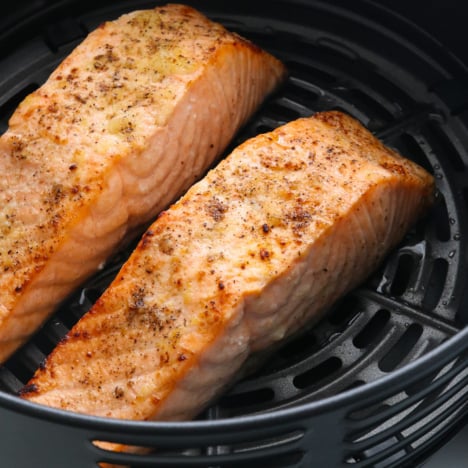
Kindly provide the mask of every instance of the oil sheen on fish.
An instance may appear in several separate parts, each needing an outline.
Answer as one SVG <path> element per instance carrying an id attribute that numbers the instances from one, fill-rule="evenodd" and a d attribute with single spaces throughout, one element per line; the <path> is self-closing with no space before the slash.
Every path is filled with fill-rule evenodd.
<path id="1" fill-rule="evenodd" d="M 110 286 L 52 353 L 23 391 L 23 398 L 50 406 L 99 416 L 141 420 L 183 420 L 195 417 L 236 375 L 249 355 L 273 345 L 321 316 L 338 298 L 364 280 L 428 207 L 433 199 L 433 178 L 425 170 L 386 147 L 354 119 L 338 112 L 326 112 L 295 121 L 243 143 L 154 222 Z"/>
<path id="2" fill-rule="evenodd" d="M 87 37 L 52 74 L 46 83 L 22 102 L 10 120 L 8 130 L 0 138 L 0 270 L 0 362 L 4 360 L 31 335 L 64 297 L 97 268 L 136 227 L 148 222 L 202 176 L 261 102 L 285 77 L 285 68 L 277 59 L 186 6 L 169 5 L 164 7 L 127 14 L 114 21 L 104 23 Z"/>

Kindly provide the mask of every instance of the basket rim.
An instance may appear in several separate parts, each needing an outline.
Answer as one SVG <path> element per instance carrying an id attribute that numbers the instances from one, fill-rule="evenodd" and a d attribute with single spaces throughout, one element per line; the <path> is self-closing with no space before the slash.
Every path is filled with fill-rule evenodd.
<path id="1" fill-rule="evenodd" d="M 377 380 L 316 401 L 303 403 L 290 407 L 261 413 L 209 420 L 173 422 L 169 421 L 138 421 L 87 415 L 50 407 L 22 399 L 0 390 L 0 407 L 12 410 L 23 415 L 77 428 L 102 430 L 114 433 L 124 430 L 128 434 L 155 434 L 160 431 L 165 433 L 192 434 L 196 430 L 210 430 L 214 432 L 222 429 L 242 430 L 254 425 L 283 422 L 297 421 L 325 413 L 341 411 L 347 413 L 353 409 L 356 404 L 365 401 L 367 406 L 372 401 L 384 399 L 398 392 L 442 367 L 459 356 L 461 352 L 468 350 L 468 325 L 458 333 L 423 356 Z"/>

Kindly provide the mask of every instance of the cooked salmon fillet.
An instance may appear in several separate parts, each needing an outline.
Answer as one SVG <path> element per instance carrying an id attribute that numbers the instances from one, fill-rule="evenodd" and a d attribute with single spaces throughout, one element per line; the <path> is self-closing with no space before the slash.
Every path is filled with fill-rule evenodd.
<path id="1" fill-rule="evenodd" d="M 182 420 L 194 417 L 234 378 L 250 354 L 273 345 L 319 317 L 339 297 L 365 279 L 430 204 L 433 192 L 433 179 L 426 171 L 385 147 L 356 121 L 339 112 L 327 112 L 296 121 L 248 141 L 240 146 L 153 223 L 111 285 L 55 349 L 22 392 L 23 398 L 54 407 L 95 415 L 138 420 Z M 107 449 L 124 450 L 124 446 L 104 444 Z"/>
<path id="2" fill-rule="evenodd" d="M 88 36 L 54 72 L 43 86 L 24 100 L 11 118 L 7 132 L 0 137 L 0 336 L 0 361 L 4 360 L 31 335 L 64 297 L 102 264 L 122 241 L 178 197 L 204 173 L 262 101 L 285 77 L 285 68 L 277 59 L 186 6 L 169 5 L 164 7 L 127 14 L 114 21 L 103 24 Z"/>
<path id="3" fill-rule="evenodd" d="M 22 398 L 54 407 L 100 416 L 141 420 L 182 420 L 194 417 L 234 378 L 250 354 L 273 345 L 319 317 L 341 296 L 366 278 L 433 200 L 433 178 L 425 170 L 385 147 L 354 119 L 338 112 L 326 112 L 292 122 L 269 133 L 258 136 L 242 144 L 153 223 L 111 285 L 50 355 L 23 391 Z"/>

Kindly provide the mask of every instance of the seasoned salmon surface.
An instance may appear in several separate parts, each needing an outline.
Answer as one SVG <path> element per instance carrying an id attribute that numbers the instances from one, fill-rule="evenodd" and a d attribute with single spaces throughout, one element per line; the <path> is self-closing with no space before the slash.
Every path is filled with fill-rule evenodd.
<path id="1" fill-rule="evenodd" d="M 46 83 L 22 102 L 10 120 L 7 132 L 0 137 L 0 353 L 1 362 L 31 335 L 64 297 L 102 264 L 122 241 L 178 197 L 203 174 L 265 97 L 285 77 L 285 70 L 280 61 L 187 6 L 169 5 L 164 7 L 127 14 L 114 21 L 104 23 L 87 37 L 52 74 Z"/>
<path id="2" fill-rule="evenodd" d="M 231 381 L 251 353 L 265 349 L 319 317 L 334 301 L 366 278 L 429 205 L 433 197 L 433 179 L 425 170 L 388 149 L 352 118 L 337 112 L 328 112 L 295 121 L 242 144 L 153 223 L 108 289 L 54 350 L 23 391 L 22 396 L 31 401 L 78 412 L 115 418 L 138 419 L 183 420 L 193 417 Z"/>

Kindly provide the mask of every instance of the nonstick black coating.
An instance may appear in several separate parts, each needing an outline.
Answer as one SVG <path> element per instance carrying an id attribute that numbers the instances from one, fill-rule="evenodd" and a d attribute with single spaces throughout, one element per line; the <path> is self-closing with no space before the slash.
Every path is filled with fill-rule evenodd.
<path id="1" fill-rule="evenodd" d="M 90 466 L 102 455 L 88 440 L 118 440 L 126 443 L 159 448 L 156 454 L 144 457 L 107 454 L 103 457 L 138 466 L 263 466 L 344 466 L 401 466 L 425 456 L 466 418 L 468 323 L 466 289 L 468 122 L 467 69 L 429 36 L 393 14 L 369 2 L 294 1 L 242 2 L 228 4 L 214 1 L 187 2 L 280 57 L 291 71 L 287 84 L 261 108 L 232 144 L 301 116 L 335 108 L 353 115 L 386 143 L 435 174 L 439 194 L 434 208 L 405 238 L 367 282 L 341 300 L 319 324 L 275 353 L 258 371 L 239 382 L 194 423 L 172 424 L 111 422 L 69 415 L 23 402 L 14 396 L 58 341 L 98 297 L 131 250 L 122 251 L 108 266 L 68 299 L 38 334 L 0 369 L 0 413 L 4 407 L 3 421 L 23 422 L 28 428 L 22 435 L 30 439 L 29 454 L 10 445 L 4 449 L 15 467 L 34 456 L 50 466 L 72 466 L 69 453 L 76 453 L 76 466 Z M 64 56 L 98 24 L 131 9 L 153 7 L 157 1 L 69 2 L 42 2 L 39 9 L 28 11 L 19 9 L 2 20 L 6 25 L 0 37 L 0 131 L 6 130 L 8 117 L 21 99 L 39 86 Z M 56 439 L 39 436 L 46 428 Z"/>

